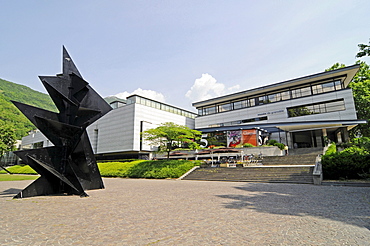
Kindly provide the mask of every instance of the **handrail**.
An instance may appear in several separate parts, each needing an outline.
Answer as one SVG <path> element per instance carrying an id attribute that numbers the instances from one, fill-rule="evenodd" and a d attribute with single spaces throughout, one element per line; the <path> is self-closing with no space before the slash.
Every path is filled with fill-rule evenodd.
<path id="1" fill-rule="evenodd" d="M 324 153 L 320 154 L 316 157 L 314 170 L 313 171 L 313 181 L 315 185 L 321 185 L 323 178 L 323 172 L 322 167 L 321 158 L 325 153 L 327 151 L 328 147 L 324 147 L 323 152 Z"/>

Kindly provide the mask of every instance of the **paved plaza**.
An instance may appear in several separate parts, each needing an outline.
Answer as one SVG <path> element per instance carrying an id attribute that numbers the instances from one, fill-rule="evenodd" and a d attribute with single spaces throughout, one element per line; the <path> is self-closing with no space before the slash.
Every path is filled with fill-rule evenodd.
<path id="1" fill-rule="evenodd" d="M 33 181 L 0 181 L 0 205 L 1 213 L 0 236 L 0 245 L 352 245 L 370 245 L 370 187 L 320 186 L 293 184 L 258 183 L 169 180 L 118 179 L 104 179 L 106 189 L 89 191 L 90 198 L 82 198 L 75 196 L 47 196 L 13 200 L 12 197 Z"/>

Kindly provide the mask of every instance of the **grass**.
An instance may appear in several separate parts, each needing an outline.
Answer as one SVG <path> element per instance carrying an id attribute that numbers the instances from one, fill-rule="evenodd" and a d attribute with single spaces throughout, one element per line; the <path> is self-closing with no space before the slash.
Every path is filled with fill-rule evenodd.
<path id="1" fill-rule="evenodd" d="M 154 161 L 145 161 L 138 164 L 129 169 L 128 177 L 133 178 L 152 178 L 157 179 L 174 178 L 178 178 L 195 166 L 200 165 L 200 161 L 175 160 L 174 160 L 158 160 Z"/>
<path id="2" fill-rule="evenodd" d="M 27 165 L 17 165 L 6 168 L 6 169 L 13 174 L 38 174 L 32 168 Z M 1 174 L 6 174 L 5 170 L 1 170 L 0 173 Z"/>
<path id="3" fill-rule="evenodd" d="M 101 176 L 106 177 L 138 178 L 164 179 L 169 178 L 178 178 L 195 166 L 199 166 L 202 162 L 198 161 L 176 160 L 154 160 L 150 161 L 144 160 L 128 160 L 130 161 L 108 162 L 104 162 L 98 163 L 99 171 L 100 169 Z M 26 165 L 18 165 L 7 168 L 11 173 L 16 174 L 37 174 L 33 169 Z M 1 176 L 20 176 L 18 175 L 8 175 L 3 169 L 0 174 L 5 174 Z M 27 176 L 30 180 L 32 176 Z"/>
<path id="4" fill-rule="evenodd" d="M 136 161 L 120 162 L 110 162 L 98 163 L 98 165 L 100 172 L 103 177 L 122 177 L 126 178 L 129 174 L 129 170 L 133 167 L 141 163 L 141 162 L 145 162 L 145 160 L 134 160 Z"/>
<path id="5" fill-rule="evenodd" d="M 34 180 L 38 178 L 40 176 L 36 175 L 18 175 L 4 174 L 0 174 L 0 181 L 11 181 L 28 180 Z"/>

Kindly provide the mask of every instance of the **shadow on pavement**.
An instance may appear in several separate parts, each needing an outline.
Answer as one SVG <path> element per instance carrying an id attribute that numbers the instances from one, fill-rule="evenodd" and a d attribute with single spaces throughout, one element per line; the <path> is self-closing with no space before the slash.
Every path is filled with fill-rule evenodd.
<path id="1" fill-rule="evenodd" d="M 0 197 L 12 197 L 16 195 L 21 191 L 22 191 L 22 189 L 10 188 L 6 190 L 0 192 Z"/>
<path id="2" fill-rule="evenodd" d="M 251 183 L 239 186 L 234 188 L 239 190 L 238 194 L 222 195 L 217 196 L 226 199 L 224 203 L 224 208 L 235 209 L 251 209 L 260 212 L 285 215 L 302 216 L 313 216 L 342 222 L 358 226 L 365 227 L 370 230 L 370 187 L 340 187 L 291 184 L 284 184 Z M 240 191 L 245 192 L 245 194 L 240 194 Z"/>

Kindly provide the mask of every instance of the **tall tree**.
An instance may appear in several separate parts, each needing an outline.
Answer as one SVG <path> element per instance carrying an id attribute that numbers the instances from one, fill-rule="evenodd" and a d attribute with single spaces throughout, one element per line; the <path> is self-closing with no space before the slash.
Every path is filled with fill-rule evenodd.
<path id="1" fill-rule="evenodd" d="M 185 126 L 179 125 L 172 122 L 168 122 L 162 124 L 156 128 L 151 129 L 147 130 L 142 133 L 143 139 L 149 142 L 153 146 L 159 146 L 159 152 L 167 152 L 167 159 L 169 159 L 169 155 L 173 148 L 178 145 L 185 144 L 192 149 L 195 149 L 199 147 L 196 141 L 200 139 L 201 134 L 202 133 L 196 130 L 193 130 Z"/>
<path id="2" fill-rule="evenodd" d="M 1 121 L 0 122 L 0 160 L 6 152 L 14 150 L 15 146 L 14 146 L 16 141 L 16 137 L 14 129 L 12 126 Z"/>
<path id="3" fill-rule="evenodd" d="M 360 58 L 364 56 L 370 56 L 370 38 L 369 40 L 369 45 L 363 44 L 358 44 L 359 50 L 359 51 L 356 56 L 356 58 Z"/>
<path id="4" fill-rule="evenodd" d="M 357 118 L 367 120 L 367 124 L 361 124 L 357 126 L 351 130 L 350 134 L 352 138 L 360 135 L 366 137 L 370 137 L 370 67 L 363 61 L 357 61 L 356 64 L 360 64 L 360 68 L 358 72 L 353 79 L 349 85 L 353 92 L 354 100 L 357 112 Z M 325 71 L 333 70 L 344 67 L 346 65 L 337 63 Z"/>

